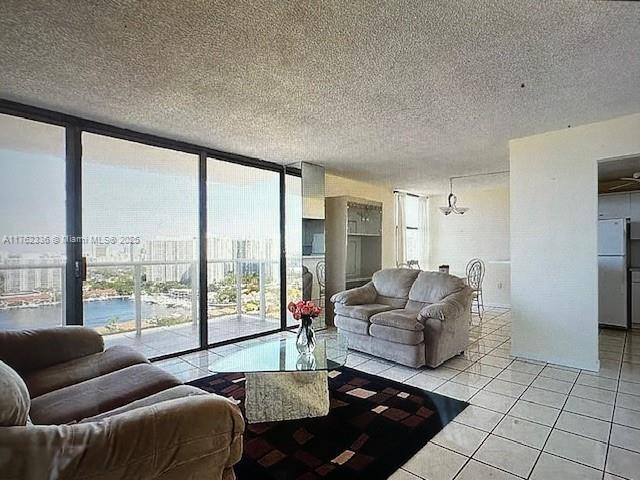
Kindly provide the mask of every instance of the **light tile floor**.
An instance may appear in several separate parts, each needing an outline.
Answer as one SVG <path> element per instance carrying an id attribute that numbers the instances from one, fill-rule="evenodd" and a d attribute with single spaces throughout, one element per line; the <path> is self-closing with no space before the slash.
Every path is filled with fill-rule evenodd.
<path id="1" fill-rule="evenodd" d="M 356 351 L 349 354 L 347 366 L 455 398 L 468 401 L 471 405 L 390 478 L 394 480 L 437 480 L 530 479 L 534 480 L 615 479 L 640 480 L 640 331 L 623 332 L 612 330 L 601 330 L 599 343 L 601 364 L 600 372 L 584 371 L 511 357 L 511 311 L 502 309 L 488 309 L 482 325 L 472 327 L 470 343 L 464 354 L 453 359 L 436 369 L 410 369 Z M 254 342 L 258 339 L 156 363 L 186 381 L 210 374 L 207 368 L 211 361 Z"/>
<path id="2" fill-rule="evenodd" d="M 178 351 L 197 348 L 199 344 L 199 326 L 189 323 L 166 327 L 155 327 L 142 330 L 141 336 L 133 332 L 111 334 L 103 336 L 106 346 L 121 345 L 127 345 L 131 346 L 148 357 L 156 357 Z M 263 320 L 257 316 L 247 315 L 226 315 L 212 318 L 208 320 L 209 343 L 216 343 L 235 338 L 252 335 L 271 330 L 277 330 L 280 326 L 280 319 L 267 318 Z"/>

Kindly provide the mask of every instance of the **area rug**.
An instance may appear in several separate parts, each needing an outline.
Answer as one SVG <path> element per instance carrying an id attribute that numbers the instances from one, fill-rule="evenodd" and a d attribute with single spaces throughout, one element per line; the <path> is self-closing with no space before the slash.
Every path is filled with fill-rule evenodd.
<path id="1" fill-rule="evenodd" d="M 330 394 L 330 413 L 324 417 L 278 422 L 247 424 L 244 439 L 244 452 L 241 462 L 234 467 L 238 480 L 360 480 L 385 480 L 424 446 L 447 424 L 467 407 L 467 403 L 349 368 L 343 367 L 330 372 L 329 386 Z M 190 385 L 239 401 L 243 409 L 244 391 L 243 374 L 218 374 L 190 382 Z"/>

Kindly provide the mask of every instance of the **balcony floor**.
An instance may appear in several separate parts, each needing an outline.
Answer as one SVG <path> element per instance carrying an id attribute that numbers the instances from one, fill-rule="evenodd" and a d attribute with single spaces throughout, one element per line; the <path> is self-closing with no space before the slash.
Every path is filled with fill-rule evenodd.
<path id="1" fill-rule="evenodd" d="M 131 346 L 147 357 L 155 357 L 199 347 L 199 327 L 190 323 L 182 325 L 144 329 L 139 337 L 135 332 L 117 333 L 104 336 L 105 346 L 122 345 Z M 278 329 L 280 325 L 280 320 L 272 318 L 262 319 L 256 316 L 244 315 L 230 315 L 208 319 L 208 339 L 211 344 Z"/>

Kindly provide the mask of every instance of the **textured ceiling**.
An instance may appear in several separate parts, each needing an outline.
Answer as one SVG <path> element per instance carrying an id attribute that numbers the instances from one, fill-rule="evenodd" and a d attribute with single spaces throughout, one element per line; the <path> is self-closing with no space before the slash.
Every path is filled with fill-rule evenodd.
<path id="1" fill-rule="evenodd" d="M 286 164 L 306 160 L 354 178 L 383 182 L 393 187 L 426 192 L 440 192 L 448 188 L 446 176 L 508 169 L 508 139 L 640 112 L 640 4 L 623 2 L 557 1 L 347 1 L 286 2 L 282 1 L 150 1 L 2 0 L 0 7 L 0 97 L 49 108 L 97 120 Z"/>

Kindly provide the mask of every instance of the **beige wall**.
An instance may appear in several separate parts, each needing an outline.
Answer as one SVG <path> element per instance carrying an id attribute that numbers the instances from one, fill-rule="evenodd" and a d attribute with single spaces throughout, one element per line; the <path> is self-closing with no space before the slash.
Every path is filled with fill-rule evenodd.
<path id="1" fill-rule="evenodd" d="M 340 196 L 344 195 L 382 202 L 383 206 L 382 235 L 382 268 L 395 267 L 394 241 L 395 222 L 394 217 L 394 206 L 393 189 L 384 186 L 355 180 L 328 173 L 325 174 L 325 196 L 329 197 Z"/>
<path id="2" fill-rule="evenodd" d="M 599 369 L 598 350 L 597 176 L 597 162 L 603 159 L 640 153 L 640 113 L 607 121 L 560 130 L 510 141 L 510 188 L 511 202 L 510 241 L 511 251 L 512 347 L 513 355 L 594 370 Z"/>
<path id="3" fill-rule="evenodd" d="M 493 188 L 460 192 L 458 202 L 462 206 L 471 208 L 465 215 L 454 215 L 444 216 L 438 208 L 447 204 L 447 195 L 429 196 L 429 269 L 436 270 L 440 264 L 449 264 L 452 274 L 464 275 L 466 265 L 470 259 L 477 257 L 485 261 L 486 271 L 483 287 L 485 305 L 510 306 L 510 278 L 509 217 L 509 188 L 506 182 Z"/>

